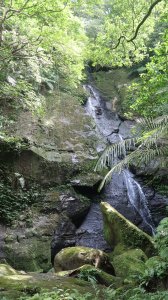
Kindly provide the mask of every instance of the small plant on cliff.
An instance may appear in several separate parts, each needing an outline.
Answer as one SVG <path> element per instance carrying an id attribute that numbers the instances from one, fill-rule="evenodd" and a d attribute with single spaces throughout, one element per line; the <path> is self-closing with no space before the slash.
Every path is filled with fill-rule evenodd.
<path id="1" fill-rule="evenodd" d="M 1 222 L 5 224 L 10 225 L 15 221 L 19 219 L 19 215 L 28 208 L 28 207 L 37 202 L 41 195 L 38 191 L 36 187 L 32 187 L 31 189 L 27 190 L 24 191 L 20 189 L 14 191 L 13 187 L 8 183 L 5 183 L 1 182 L 0 185 L 0 218 Z"/>

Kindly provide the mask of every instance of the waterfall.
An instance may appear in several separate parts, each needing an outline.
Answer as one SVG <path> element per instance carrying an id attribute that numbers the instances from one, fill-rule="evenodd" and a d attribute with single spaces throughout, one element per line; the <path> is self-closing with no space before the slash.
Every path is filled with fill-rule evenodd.
<path id="1" fill-rule="evenodd" d="M 88 112 L 94 119 L 99 130 L 103 137 L 108 137 L 107 141 L 113 143 L 117 141 L 121 141 L 124 139 L 120 133 L 119 127 L 122 122 L 116 113 L 112 113 L 106 106 L 105 102 L 102 100 L 98 91 L 90 85 L 84 87 L 90 92 L 90 96 L 87 103 L 86 108 Z M 155 233 L 154 225 L 152 219 L 148 206 L 147 200 L 139 183 L 133 178 L 133 174 L 128 170 L 125 169 L 120 176 L 123 176 L 122 180 L 124 181 L 126 186 L 128 199 L 131 205 L 134 209 L 141 217 L 144 222 L 148 227 L 150 232 L 153 234 Z M 123 155 L 126 156 L 126 150 L 123 145 Z M 118 131 L 116 134 L 116 129 L 118 126 Z M 114 190 L 114 184 L 113 187 Z M 116 159 L 117 161 L 117 156 Z"/>
<path id="2" fill-rule="evenodd" d="M 153 235 L 155 234 L 155 229 L 150 212 L 150 209 L 149 211 L 147 200 L 143 191 L 141 187 L 138 182 L 134 179 L 132 174 L 128 170 L 124 170 L 123 172 L 127 189 L 127 194 L 130 202 L 135 209 L 139 214 L 143 220 L 150 229 Z"/>
<path id="3" fill-rule="evenodd" d="M 141 187 L 133 177 L 130 171 L 124 170 L 119 174 L 117 173 L 113 174 L 113 178 L 109 184 L 105 186 L 104 190 L 100 196 L 100 200 L 106 201 L 132 222 L 136 224 L 143 224 L 143 228 L 146 232 L 154 234 L 154 227 L 148 206 L 147 200 L 143 192 Z M 125 125 L 124 121 L 121 120 L 117 113 L 110 110 L 108 103 L 101 98 L 99 93 L 95 88 L 90 85 L 86 85 L 84 88 L 90 93 L 86 106 L 86 113 L 90 115 L 93 118 L 96 125 L 96 129 L 104 143 L 106 144 L 118 142 L 123 140 L 123 129 Z M 102 214 L 100 210 L 100 205 L 97 203 L 93 203 L 87 216 L 84 221 L 78 229 L 76 233 L 76 245 L 88 246 L 104 250 L 108 250 L 108 246 L 103 235 L 103 223 Z M 126 156 L 126 150 L 123 145 L 123 156 Z M 115 161 L 117 162 L 118 158 L 116 152 Z M 126 128 L 127 132 L 128 128 Z"/>
<path id="4" fill-rule="evenodd" d="M 126 185 L 128 198 L 131 204 L 134 208 L 139 214 L 145 223 L 149 228 L 153 236 L 155 233 L 155 227 L 151 216 L 150 211 L 148 207 L 148 203 L 144 193 L 139 183 L 133 178 L 133 174 L 127 169 L 123 170 L 123 171 L 125 183 Z M 123 152 L 124 158 L 126 155 L 126 150 L 124 146 L 123 147 Z M 119 137 L 122 142 L 123 138 L 122 137 L 119 133 Z"/>

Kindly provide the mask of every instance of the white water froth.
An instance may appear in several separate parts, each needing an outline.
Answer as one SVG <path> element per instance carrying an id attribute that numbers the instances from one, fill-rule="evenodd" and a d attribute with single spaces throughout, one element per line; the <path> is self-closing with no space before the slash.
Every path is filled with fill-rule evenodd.
<path id="1" fill-rule="evenodd" d="M 123 172 L 127 189 L 127 193 L 129 200 L 132 205 L 142 218 L 144 222 L 148 225 L 151 230 L 153 235 L 155 234 L 155 231 L 152 219 L 149 208 L 148 207 L 148 203 L 144 193 L 141 187 L 138 182 L 134 179 L 132 174 L 127 170 L 124 170 Z"/>

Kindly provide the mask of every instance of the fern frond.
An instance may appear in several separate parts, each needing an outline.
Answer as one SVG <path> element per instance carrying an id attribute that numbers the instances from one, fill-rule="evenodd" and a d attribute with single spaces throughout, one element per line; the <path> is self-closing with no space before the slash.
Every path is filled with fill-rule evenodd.
<path id="1" fill-rule="evenodd" d="M 167 125 L 168 123 L 168 116 L 166 115 L 162 115 L 164 116 L 161 116 L 157 118 L 153 119 L 154 118 L 144 118 L 138 119 L 137 129 L 141 130 L 141 132 L 146 131 L 150 131 L 157 128 L 162 126 L 163 127 Z"/>
<path id="2" fill-rule="evenodd" d="M 127 139 L 111 145 L 106 148 L 103 152 L 101 156 L 98 160 L 95 167 L 95 171 L 99 171 L 105 167 L 107 166 L 111 167 L 115 162 L 121 155 L 126 156 L 126 150 L 131 150 L 132 147 L 135 147 L 136 143 L 138 139 L 136 138 L 130 138 L 132 139 Z"/>
<path id="3" fill-rule="evenodd" d="M 121 172 L 124 168 L 129 167 L 129 165 L 133 163 L 139 166 L 146 165 L 146 166 L 152 161 L 157 158 L 161 166 L 165 166 L 168 164 L 167 160 L 168 152 L 168 116 L 163 116 L 156 119 L 144 119 L 140 121 L 142 133 L 140 137 L 123 140 L 117 143 L 111 145 L 106 148 L 97 162 L 95 167 L 95 171 L 99 171 L 107 166 L 111 168 L 106 175 L 103 180 L 99 188 L 100 191 L 104 185 L 104 184 L 108 182 L 114 172 Z M 126 151 L 132 149 L 132 147 L 137 148 L 126 156 Z M 122 156 L 125 157 L 120 161 L 117 159 Z"/>

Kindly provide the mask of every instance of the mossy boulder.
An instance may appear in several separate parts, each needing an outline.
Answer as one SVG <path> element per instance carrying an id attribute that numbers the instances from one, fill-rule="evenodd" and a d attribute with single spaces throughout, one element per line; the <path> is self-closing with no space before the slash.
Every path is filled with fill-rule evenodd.
<path id="1" fill-rule="evenodd" d="M 120 287 L 123 283 L 122 279 L 118 277 L 111 275 L 93 266 L 89 265 L 86 264 L 76 269 L 67 271 L 62 271 L 57 273 L 57 275 L 65 277 L 73 277 L 82 279 L 86 281 L 95 281 L 95 283 L 100 284 L 107 286 L 112 286 L 115 288 L 116 288 Z"/>
<path id="2" fill-rule="evenodd" d="M 55 256 L 54 263 L 54 268 L 56 272 L 75 269 L 80 267 L 83 265 L 87 264 L 92 265 L 101 269 L 111 274 L 114 274 L 114 269 L 111 263 L 110 262 L 108 255 L 103 252 L 103 251 L 96 249 L 85 247 L 75 246 L 77 247 L 68 247 L 63 249 Z"/>
<path id="3" fill-rule="evenodd" d="M 109 204 L 105 202 L 101 202 L 101 208 L 103 216 L 104 224 L 104 234 L 105 238 L 111 247 L 115 248 L 114 247 L 119 244 L 123 245 L 126 249 L 130 249 L 139 248 L 143 250 L 147 256 L 152 256 L 155 252 L 154 248 L 154 244 L 153 240 L 149 235 L 145 233 L 128 220 Z"/>
<path id="4" fill-rule="evenodd" d="M 32 295 L 39 293 L 44 290 L 53 291 L 57 289 L 67 290 L 67 289 L 71 291 L 75 289 L 81 294 L 89 292 L 94 296 L 95 292 L 90 283 L 79 279 L 73 278 L 64 278 L 51 273 L 44 274 L 36 273 L 32 273 L 20 274 L 17 271 L 16 274 L 9 274 L 13 269 L 7 265 L 8 272 L 6 272 L 6 275 L 0 276 L 0 299 L 3 299 L 3 296 L 7 299 L 11 300 L 20 299 L 20 296 L 25 296 L 25 294 Z"/>
<path id="5" fill-rule="evenodd" d="M 147 257 L 144 252 L 140 249 L 131 249 L 119 255 L 115 256 L 114 255 L 113 262 L 112 261 L 115 271 L 116 275 L 122 278 L 128 278 L 133 275 L 137 275 L 142 274 L 145 272 L 146 267 L 145 262 L 147 261 Z"/>
<path id="6" fill-rule="evenodd" d="M 80 100 L 80 95 L 71 95 L 68 93 L 58 90 L 54 90 L 54 92 L 47 95 L 46 102 L 47 105 L 45 114 L 39 118 L 30 112 L 24 110 L 19 112 L 19 116 L 16 115 L 16 121 L 12 128 L 8 128 L 8 135 L 11 136 L 13 132 L 19 138 L 27 141 L 27 148 L 20 151 L 18 156 L 15 151 L 8 153 L 2 153 L 2 162 L 6 161 L 6 166 L 12 168 L 13 172 L 19 172 L 26 180 L 26 184 L 31 184 L 32 180 L 37 183 L 47 187 L 63 184 L 70 181 L 77 174 L 85 172 L 92 169 L 91 165 L 97 158 L 97 153 L 96 149 L 101 142 L 100 138 L 94 127 L 95 125 L 90 116 L 86 115 L 85 109 L 81 105 Z M 80 88 L 82 91 L 82 86 Z"/>
<path id="7" fill-rule="evenodd" d="M 64 219 L 63 216 L 56 213 L 43 214 L 39 215 L 37 211 L 32 211 L 31 226 L 29 227 L 26 226 L 26 221 L 18 221 L 15 227 L 14 226 L 7 229 L 4 236 L 4 242 L 1 246 L 2 252 L 4 257 L 8 263 L 18 270 L 23 270 L 27 272 L 31 272 L 42 271 L 46 272 L 52 267 L 51 262 L 51 243 L 53 236 L 54 232 L 62 223 Z M 41 203 L 41 207 L 44 205 Z"/>
<path id="8" fill-rule="evenodd" d="M 108 254 L 111 256 L 109 257 L 113 257 L 121 254 L 128 250 L 125 246 L 126 245 L 121 244 L 117 244 L 112 253 Z"/>
<path id="9" fill-rule="evenodd" d="M 10 265 L 6 264 L 0 264 L 0 276 L 9 276 L 7 275 L 11 276 L 9 275 L 14 275 L 18 274 L 16 270 L 11 267 Z"/>

